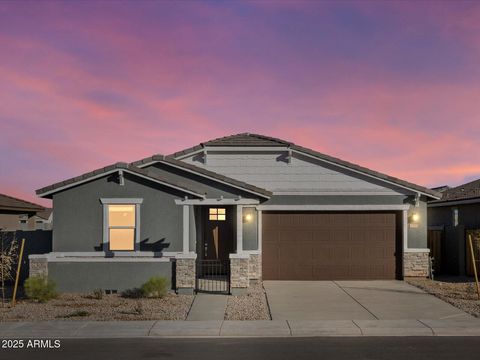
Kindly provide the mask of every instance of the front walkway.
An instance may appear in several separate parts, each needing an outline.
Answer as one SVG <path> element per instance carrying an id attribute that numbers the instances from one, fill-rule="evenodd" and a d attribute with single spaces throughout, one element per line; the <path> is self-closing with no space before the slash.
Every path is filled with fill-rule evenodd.
<path id="1" fill-rule="evenodd" d="M 191 308 L 189 312 L 186 321 L 196 321 L 219 320 L 223 320 L 225 316 L 225 312 L 227 304 L 227 295 L 223 295 L 202 294 L 201 293 L 196 295 Z"/>
<path id="2" fill-rule="evenodd" d="M 458 318 L 467 319 L 472 317 L 461 310 L 417 288 L 402 281 L 264 281 L 264 287 L 266 291 L 271 313 L 273 320 L 402 320 Z"/>

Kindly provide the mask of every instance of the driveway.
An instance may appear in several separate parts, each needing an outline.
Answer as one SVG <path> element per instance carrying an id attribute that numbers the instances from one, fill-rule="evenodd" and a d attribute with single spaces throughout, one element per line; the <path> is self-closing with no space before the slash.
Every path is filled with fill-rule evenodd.
<path id="1" fill-rule="evenodd" d="M 371 320 L 424 319 L 464 318 L 470 318 L 468 314 L 417 288 L 402 281 L 264 281 L 265 288 L 273 320 Z"/>

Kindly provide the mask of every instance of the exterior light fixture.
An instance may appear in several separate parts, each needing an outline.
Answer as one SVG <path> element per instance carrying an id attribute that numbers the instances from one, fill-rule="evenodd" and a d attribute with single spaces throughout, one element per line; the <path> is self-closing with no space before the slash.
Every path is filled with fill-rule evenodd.
<path id="1" fill-rule="evenodd" d="M 413 213 L 412 216 L 412 222 L 417 223 L 418 223 L 418 222 L 420 219 L 420 215 L 417 214 L 419 213 Z"/>
<path id="2" fill-rule="evenodd" d="M 245 220 L 246 222 L 250 222 L 252 219 L 252 215 L 250 214 L 246 214 L 245 216 Z"/>

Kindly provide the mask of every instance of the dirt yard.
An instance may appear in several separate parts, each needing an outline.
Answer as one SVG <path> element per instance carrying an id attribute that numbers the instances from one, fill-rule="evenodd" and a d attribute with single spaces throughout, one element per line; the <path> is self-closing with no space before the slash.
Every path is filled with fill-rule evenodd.
<path id="1" fill-rule="evenodd" d="M 90 295 L 78 294 L 62 294 L 58 298 L 45 303 L 38 303 L 27 300 L 20 300 L 14 308 L 8 307 L 0 308 L 0 321 L 27 321 L 50 320 L 98 320 L 102 321 L 109 320 L 185 320 L 193 300 L 193 296 L 169 294 L 161 299 L 142 299 L 124 298 L 119 295 L 103 295 L 103 299 L 97 299 Z"/>
<path id="2" fill-rule="evenodd" d="M 480 317 L 480 301 L 477 294 L 475 282 L 473 279 L 464 277 L 440 277 L 434 280 L 419 278 L 406 278 L 405 281 L 412 285 L 416 286 L 429 293 L 436 296 L 441 299 L 464 311 L 477 317 Z"/>
<path id="3" fill-rule="evenodd" d="M 249 287 L 247 295 L 237 296 L 229 296 L 225 313 L 225 320 L 271 320 L 270 312 L 269 311 L 265 292 L 261 283 Z"/>

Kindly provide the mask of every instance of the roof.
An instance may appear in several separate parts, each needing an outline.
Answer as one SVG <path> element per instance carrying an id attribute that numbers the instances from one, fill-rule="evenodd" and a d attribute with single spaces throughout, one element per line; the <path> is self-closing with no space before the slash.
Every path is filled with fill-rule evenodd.
<path id="1" fill-rule="evenodd" d="M 256 134 L 244 133 L 232 135 L 214 139 L 208 141 L 187 149 L 175 153 L 168 156 L 176 158 L 180 156 L 189 154 L 202 149 L 206 146 L 213 147 L 211 146 L 240 147 L 248 146 L 255 147 L 281 147 L 290 146 L 292 143 L 286 141 L 281 139 Z"/>
<path id="2" fill-rule="evenodd" d="M 131 164 L 135 166 L 140 166 L 154 162 L 159 162 L 179 168 L 188 171 L 195 173 L 201 176 L 212 178 L 212 179 L 226 183 L 231 186 L 235 187 L 240 188 L 248 192 L 252 192 L 263 196 L 268 198 L 272 196 L 272 192 L 244 182 L 207 170 L 203 168 L 174 159 L 173 157 L 161 155 L 154 155 L 135 162 Z"/>
<path id="3" fill-rule="evenodd" d="M 430 202 L 432 203 L 448 202 L 452 201 L 465 200 L 480 198 L 480 179 L 478 179 L 467 183 L 463 184 L 456 187 L 450 188 L 446 190 L 442 193 L 442 199 L 435 201 Z"/>
<path id="4" fill-rule="evenodd" d="M 47 220 L 49 219 L 51 214 L 53 210 L 52 208 L 45 208 L 45 210 L 40 212 L 36 213 L 36 217 L 37 216 L 45 220 Z"/>
<path id="5" fill-rule="evenodd" d="M 138 175 L 163 184 L 200 197 L 204 197 L 204 195 L 200 194 L 193 190 L 185 187 L 185 186 L 167 181 L 161 177 L 150 173 L 131 164 L 120 162 L 114 164 L 89 172 L 82 175 L 59 182 L 40 189 L 36 190 L 36 194 L 42 197 L 48 197 L 53 193 L 76 185 L 100 176 L 117 171 L 122 170 Z"/>
<path id="6" fill-rule="evenodd" d="M 45 210 L 43 206 L 24 200 L 17 198 L 4 194 L 0 194 L 0 210 L 16 211 L 35 212 L 39 212 Z"/>
<path id="7" fill-rule="evenodd" d="M 242 133 L 211 140 L 190 148 L 171 154 L 169 157 L 177 158 L 197 151 L 206 148 L 204 147 L 219 146 L 246 147 L 271 147 L 273 146 L 284 147 L 342 166 L 352 170 L 360 172 L 398 185 L 404 187 L 420 192 L 436 199 L 441 198 L 442 194 L 434 190 L 394 177 L 382 173 L 321 153 L 314 150 L 297 145 L 291 142 L 280 139 L 257 134 L 246 133 Z"/>

